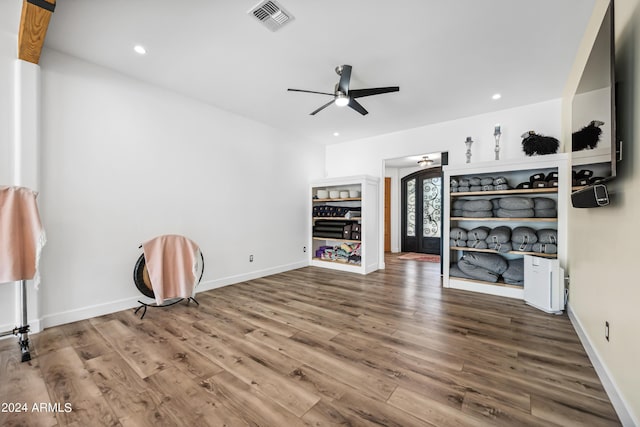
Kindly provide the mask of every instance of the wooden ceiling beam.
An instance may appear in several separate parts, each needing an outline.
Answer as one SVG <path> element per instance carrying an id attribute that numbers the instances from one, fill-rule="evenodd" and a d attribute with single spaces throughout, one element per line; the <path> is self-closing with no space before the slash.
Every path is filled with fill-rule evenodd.
<path id="1" fill-rule="evenodd" d="M 18 58 L 38 65 L 50 19 L 54 9 L 56 0 L 23 0 L 23 4 L 20 24 L 18 38 Z"/>

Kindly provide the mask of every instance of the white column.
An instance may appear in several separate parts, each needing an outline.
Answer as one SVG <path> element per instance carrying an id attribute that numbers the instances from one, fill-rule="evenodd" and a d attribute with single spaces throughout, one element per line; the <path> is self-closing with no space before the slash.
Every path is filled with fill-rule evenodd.
<path id="1" fill-rule="evenodd" d="M 41 109 L 41 83 L 40 66 L 23 60 L 16 60 L 14 71 L 14 110 L 12 157 L 12 175 L 13 185 L 27 187 L 39 192 L 39 172 Z M 40 320 L 40 306 L 38 298 L 39 294 L 30 281 L 27 287 L 28 311 L 28 318 L 32 333 L 41 331 Z M 20 282 L 17 282 L 15 294 L 16 304 L 16 325 L 20 324 L 21 319 Z"/>

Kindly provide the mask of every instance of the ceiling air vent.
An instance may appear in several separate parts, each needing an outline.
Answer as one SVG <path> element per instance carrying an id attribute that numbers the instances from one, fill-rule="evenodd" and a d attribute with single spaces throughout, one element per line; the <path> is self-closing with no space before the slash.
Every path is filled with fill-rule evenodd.
<path id="1" fill-rule="evenodd" d="M 259 3 L 251 9 L 248 13 L 252 15 L 271 31 L 275 31 L 279 29 L 288 22 L 292 21 L 294 17 L 277 3 L 271 0 L 267 0 Z"/>

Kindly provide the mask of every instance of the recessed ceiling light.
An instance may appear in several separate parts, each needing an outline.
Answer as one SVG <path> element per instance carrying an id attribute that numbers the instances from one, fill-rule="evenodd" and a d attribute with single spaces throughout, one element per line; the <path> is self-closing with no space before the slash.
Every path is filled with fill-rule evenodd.
<path id="1" fill-rule="evenodd" d="M 134 47 L 134 51 L 139 54 L 142 55 L 146 54 L 147 52 L 145 48 L 141 45 L 135 45 Z"/>
<path id="2" fill-rule="evenodd" d="M 340 135 L 339 132 L 334 132 L 333 135 L 334 136 L 336 137 Z"/>
<path id="3" fill-rule="evenodd" d="M 497 93 L 493 95 L 492 98 L 493 100 L 497 100 L 501 98 L 501 94 Z"/>

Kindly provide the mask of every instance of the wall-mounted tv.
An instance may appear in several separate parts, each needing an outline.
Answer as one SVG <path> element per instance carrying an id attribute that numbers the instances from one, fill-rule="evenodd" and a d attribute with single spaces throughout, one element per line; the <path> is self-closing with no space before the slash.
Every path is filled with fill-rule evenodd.
<path id="1" fill-rule="evenodd" d="M 616 138 L 615 71 L 614 18 L 613 1 L 611 1 L 604 16 L 602 22 L 572 101 L 572 160 L 574 175 L 583 171 L 583 178 L 578 185 L 582 187 L 576 191 L 591 193 L 594 185 L 604 185 L 616 176 L 616 169 L 618 146 Z M 586 172 L 593 173 L 589 176 Z"/>

